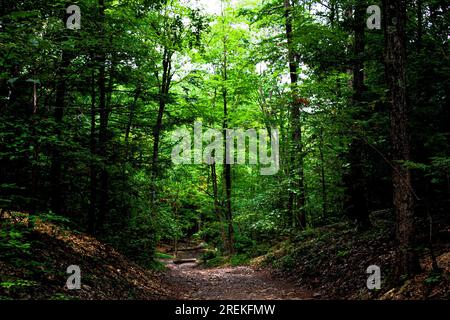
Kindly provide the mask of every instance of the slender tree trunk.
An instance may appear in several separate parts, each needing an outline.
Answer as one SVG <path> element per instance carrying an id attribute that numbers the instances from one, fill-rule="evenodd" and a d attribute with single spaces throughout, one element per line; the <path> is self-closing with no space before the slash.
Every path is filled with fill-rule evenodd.
<path id="1" fill-rule="evenodd" d="M 359 230 L 365 230 L 371 227 L 369 216 L 366 179 L 363 168 L 365 151 L 365 145 L 360 137 L 354 136 L 351 143 L 349 152 L 350 168 L 350 178 L 347 187 L 349 192 L 350 200 L 349 201 L 353 209 L 349 213 L 356 222 Z M 364 82 L 365 75 L 364 68 L 365 40 L 365 32 L 366 24 L 365 15 L 367 7 L 365 1 L 357 1 L 354 13 L 353 25 L 354 33 L 354 42 L 353 83 L 353 104 L 355 108 L 355 120 L 360 121 L 366 119 L 366 115 L 363 95 L 366 88 Z M 354 129 L 359 130 L 359 128 Z"/>
<path id="2" fill-rule="evenodd" d="M 234 239 L 233 220 L 231 199 L 232 189 L 232 177 L 231 164 L 227 163 L 227 159 L 232 157 L 226 156 L 232 151 L 227 148 L 226 138 L 224 140 L 224 147 L 225 151 L 224 162 L 224 170 L 225 192 L 225 214 L 228 227 L 228 250 L 230 253 L 234 253 Z M 222 92 L 223 100 L 223 112 L 224 116 L 223 121 L 223 136 L 227 138 L 228 120 L 228 92 L 226 83 L 228 79 L 228 61 L 227 40 L 227 36 L 224 36 L 223 41 L 223 65 L 222 76 L 224 83 Z"/>
<path id="3" fill-rule="evenodd" d="M 158 177 L 159 173 L 159 154 L 160 138 L 162 129 L 163 119 L 166 103 L 165 99 L 164 97 L 160 97 L 159 102 L 159 107 L 157 119 L 156 124 L 153 131 L 154 141 L 152 159 L 152 174 L 154 179 Z M 160 95 L 165 95 L 165 93 L 161 91 Z"/>
<path id="4" fill-rule="evenodd" d="M 102 160 L 102 165 L 100 169 L 100 177 L 99 207 L 97 225 L 97 231 L 99 231 L 102 227 L 108 211 L 108 183 L 107 160 L 107 146 L 108 134 L 107 130 L 108 122 L 108 116 L 109 116 L 106 103 L 106 74 L 105 70 L 106 66 L 106 60 L 105 53 L 101 52 L 99 60 L 100 65 L 99 70 L 98 88 L 99 92 L 99 113 L 100 117 L 99 136 L 99 155 Z M 101 33 L 104 34 L 103 23 L 104 25 L 105 13 L 104 14 L 105 7 L 104 0 L 99 0 L 100 17 Z"/>
<path id="5" fill-rule="evenodd" d="M 94 157 L 97 153 L 96 146 L 96 100 L 95 75 L 95 70 L 94 68 L 95 64 L 94 57 L 92 57 L 93 66 L 91 80 L 91 115 L 90 148 L 90 152 L 92 158 L 90 162 L 90 199 L 88 215 L 88 232 L 91 234 L 95 234 L 96 211 L 97 205 L 97 169 Z"/>
<path id="6" fill-rule="evenodd" d="M 135 93 L 133 102 L 130 107 L 130 111 L 127 125 L 125 133 L 125 148 L 126 146 L 125 155 L 125 159 L 126 163 L 128 161 L 129 151 L 129 137 L 131 132 L 131 128 L 133 123 L 135 114 L 135 110 L 139 97 L 141 93 L 141 88 L 137 86 Z"/>
<path id="7" fill-rule="evenodd" d="M 70 63 L 70 58 L 68 53 L 64 50 L 61 56 L 61 66 L 58 77 L 56 88 L 56 95 L 54 116 L 56 124 L 56 131 L 57 141 L 61 140 L 61 128 L 63 124 L 63 120 L 65 108 L 66 85 L 66 81 L 65 79 L 67 70 L 66 70 Z M 62 157 L 60 148 L 57 144 L 53 149 L 52 155 L 51 178 L 52 193 L 51 198 L 51 208 L 54 213 L 61 214 L 62 210 L 62 170 Z"/>
<path id="8" fill-rule="evenodd" d="M 222 207 L 223 205 L 219 200 L 219 192 L 217 172 L 217 168 L 216 163 L 212 163 L 210 167 L 211 167 L 211 176 L 213 191 L 214 205 L 214 209 L 218 220 L 220 224 L 222 241 L 224 246 L 224 248 L 228 250 L 228 246 L 229 241 L 227 239 L 227 233 L 225 229 L 225 225 L 227 222 L 226 216 L 225 218 L 223 212 L 224 211 Z M 212 103 L 214 107 L 216 103 L 217 93 L 217 87 L 214 91 L 214 97 Z M 211 156 L 215 157 L 215 150 Z"/>
<path id="9" fill-rule="evenodd" d="M 294 51 L 293 45 L 292 6 L 290 0 L 284 0 L 285 18 L 285 25 L 288 48 L 288 54 L 289 66 L 292 89 L 291 123 L 292 129 L 292 136 L 291 171 L 290 169 L 291 178 L 294 182 L 292 188 L 297 190 L 298 192 L 290 191 L 288 209 L 293 220 L 296 225 L 301 228 L 306 228 L 306 216 L 304 211 L 305 199 L 304 177 L 303 162 L 302 132 L 301 125 L 301 114 L 300 110 L 301 106 L 296 91 L 296 87 L 298 80 L 298 58 Z"/>
<path id="10" fill-rule="evenodd" d="M 319 151 L 321 166 L 321 175 L 322 197 L 322 219 L 324 222 L 326 218 L 327 220 L 327 205 L 328 207 L 327 198 L 326 178 L 325 171 L 325 162 L 323 149 L 324 149 L 323 128 L 321 128 L 320 133 L 320 140 Z"/>
<path id="11" fill-rule="evenodd" d="M 57 77 L 56 92 L 54 118 L 56 125 L 55 132 L 58 142 L 63 138 L 61 136 L 62 132 L 63 121 L 65 109 L 66 81 L 67 68 L 69 67 L 71 58 L 67 50 L 62 50 L 61 57 L 61 65 Z M 52 162 L 50 171 L 51 179 L 51 208 L 54 213 L 61 214 L 63 205 L 62 194 L 62 155 L 59 145 L 54 145 L 52 152 Z M 68 39 L 65 34 L 62 39 Z M 66 17 L 66 13 L 64 13 L 64 20 Z M 34 108 L 36 111 L 36 106 Z"/>
<path id="12" fill-rule="evenodd" d="M 406 95 L 406 72 L 405 68 L 406 60 L 406 0 L 383 0 L 385 40 L 385 68 L 388 87 L 390 91 L 391 123 L 392 153 L 394 166 L 393 175 L 393 201 L 396 218 L 397 258 L 396 273 L 398 277 L 405 275 L 411 275 L 417 272 L 420 268 L 417 255 L 413 247 L 414 239 L 414 202 L 410 171 L 401 162 L 410 160 Z"/>
<path id="13" fill-rule="evenodd" d="M 124 191 L 125 191 L 126 173 L 125 175 L 126 167 L 126 166 L 129 160 L 130 154 L 130 143 L 129 143 L 131 131 L 135 115 L 135 111 L 139 97 L 141 93 L 141 89 L 138 84 L 138 86 L 136 89 L 133 102 L 130 106 L 130 111 L 127 124 L 125 131 L 125 137 L 124 141 L 125 145 L 124 162 L 122 172 L 122 182 Z"/>
<path id="14" fill-rule="evenodd" d="M 123 157 L 122 170 L 122 198 L 126 199 L 129 194 L 129 191 L 127 187 L 127 167 L 130 161 L 130 136 L 133 123 L 135 116 L 135 111 L 141 91 L 140 85 L 138 84 L 135 91 L 133 103 L 130 106 L 130 110 L 127 125 L 125 131 L 125 136 L 124 140 L 125 148 Z M 126 219 L 131 219 L 131 209 L 128 205 L 122 209 Z"/>
<path id="15" fill-rule="evenodd" d="M 152 166 L 152 175 L 153 181 L 152 190 L 152 199 L 154 203 L 156 200 L 156 196 L 157 192 L 155 182 L 159 176 L 159 156 L 160 138 L 162 133 L 163 123 L 163 119 L 168 97 L 170 89 L 171 79 L 172 66 L 171 65 L 172 53 L 169 49 L 165 48 L 163 54 L 163 62 L 162 60 L 163 71 L 162 78 L 159 89 L 159 108 L 156 123 L 153 131 L 154 145 L 153 143 Z"/>
<path id="16" fill-rule="evenodd" d="M 35 102 L 32 109 L 32 117 L 33 121 L 32 132 L 32 136 L 33 138 L 31 144 L 34 146 L 33 151 L 33 162 L 31 166 L 32 171 L 31 176 L 31 193 L 30 198 L 32 199 L 30 212 L 35 215 L 38 204 L 38 199 L 39 177 L 39 171 L 37 163 L 39 155 L 39 151 L 40 147 L 37 138 L 36 130 L 37 124 L 37 105 Z M 55 157 L 53 157 L 52 166 L 54 163 Z M 55 149 L 58 147 L 56 146 L 53 148 Z"/>
<path id="17" fill-rule="evenodd" d="M 354 99 L 357 102 L 361 102 L 363 93 L 365 91 L 364 76 L 365 78 L 364 65 L 365 43 L 365 27 L 366 29 L 365 19 L 366 5 L 364 1 L 357 1 L 357 3 L 354 12 L 354 17 L 353 21 L 354 27 L 354 50 L 353 77 Z"/>
<path id="18" fill-rule="evenodd" d="M 211 177 L 213 189 L 214 204 L 214 208 L 217 218 L 220 223 L 221 227 L 221 234 L 224 245 L 226 245 L 228 241 L 224 227 L 224 221 L 223 216 L 219 202 L 218 186 L 217 177 L 216 164 L 214 163 L 210 165 L 211 169 Z"/>

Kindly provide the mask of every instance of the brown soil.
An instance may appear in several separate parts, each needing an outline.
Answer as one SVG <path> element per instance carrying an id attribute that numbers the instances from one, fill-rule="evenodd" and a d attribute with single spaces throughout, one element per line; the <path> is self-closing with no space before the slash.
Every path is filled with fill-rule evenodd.
<path id="1" fill-rule="evenodd" d="M 203 268 L 195 263 L 190 263 L 178 265 L 168 262 L 167 265 L 168 270 L 165 275 L 167 283 L 170 283 L 180 294 L 179 298 L 186 300 L 297 300 L 312 299 L 312 293 L 304 290 L 286 280 L 275 278 L 268 270 L 260 270 L 247 266 L 231 267 L 209 268 Z"/>
<path id="2" fill-rule="evenodd" d="M 0 259 L 0 283 L 14 283 L 26 281 L 29 285 L 18 285 L 10 287 L 0 286 L 0 299 L 39 300 L 69 299 L 92 300 L 126 300 L 130 299 L 145 300 L 174 299 L 174 295 L 168 284 L 162 282 L 160 273 L 148 270 L 132 262 L 111 247 L 87 235 L 64 230 L 50 223 L 38 223 L 30 236 L 33 242 L 30 254 L 22 257 L 17 256 L 16 259 L 21 259 L 21 263 L 15 263 L 10 259 L 4 260 Z M 81 270 L 81 290 L 68 290 L 65 285 L 69 275 L 65 272 L 69 265 L 78 265 Z"/>

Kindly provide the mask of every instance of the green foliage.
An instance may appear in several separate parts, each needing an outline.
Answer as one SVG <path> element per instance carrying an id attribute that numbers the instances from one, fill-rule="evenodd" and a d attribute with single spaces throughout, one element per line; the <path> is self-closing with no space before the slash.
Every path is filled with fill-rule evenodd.
<path id="1" fill-rule="evenodd" d="M 17 280 L 2 282 L 0 283 L 0 287 L 7 289 L 16 289 L 24 287 L 36 286 L 37 284 L 36 282 L 28 280 L 17 279 Z"/>
<path id="2" fill-rule="evenodd" d="M 165 264 L 157 260 L 153 260 L 149 262 L 151 263 L 145 265 L 146 267 L 156 271 L 164 271 L 166 268 Z"/>
<path id="3" fill-rule="evenodd" d="M 212 221 L 214 222 L 209 222 L 203 226 L 202 230 L 201 230 L 194 235 L 196 238 L 201 239 L 205 241 L 210 245 L 217 248 L 224 249 L 223 238 L 223 230 L 225 230 L 225 224 L 219 221 Z"/>
<path id="4" fill-rule="evenodd" d="M 249 238 L 246 234 L 238 232 L 238 233 L 235 234 L 235 248 L 238 253 L 242 253 L 246 252 L 249 248 L 251 248 L 256 245 L 256 241 Z"/>
<path id="5" fill-rule="evenodd" d="M 27 226 L 22 223 L 15 223 L 10 220 L 0 220 L 0 258 L 3 259 L 17 257 L 22 257 L 27 255 L 30 253 L 31 243 L 28 239 L 28 235 L 30 234 L 31 230 Z"/>
<path id="6" fill-rule="evenodd" d="M 120 233 L 113 234 L 109 233 L 104 237 L 107 241 L 117 247 L 134 261 L 146 266 L 152 265 L 154 260 L 156 241 L 157 243 L 157 236 L 155 224 L 151 216 L 148 212 L 144 212 L 134 211 L 129 221 L 126 222 L 126 229 L 120 231 Z M 108 230 L 115 230 L 114 225 Z"/>
<path id="7" fill-rule="evenodd" d="M 226 261 L 225 257 L 224 257 L 216 250 L 206 250 L 202 255 L 201 260 L 203 264 L 207 267 L 216 267 L 224 264 Z"/>
<path id="8" fill-rule="evenodd" d="M 230 263 L 232 266 L 236 266 L 247 265 L 250 263 L 250 258 L 248 255 L 244 254 L 234 254 L 230 259 Z"/>
<path id="9" fill-rule="evenodd" d="M 336 255 L 336 256 L 340 258 L 344 258 L 348 256 L 350 252 L 347 250 L 339 250 Z"/>
<path id="10" fill-rule="evenodd" d="M 441 282 L 442 280 L 442 274 L 436 272 L 431 274 L 424 280 L 425 284 L 430 285 L 435 285 Z"/>
<path id="11" fill-rule="evenodd" d="M 291 270 L 294 268 L 296 261 L 294 257 L 290 255 L 286 255 L 281 258 L 282 259 L 276 260 L 274 265 L 275 267 L 285 271 Z"/>
<path id="12" fill-rule="evenodd" d="M 157 252 L 156 251 L 155 258 L 158 259 L 173 259 L 175 258 L 171 255 L 165 253 Z"/>

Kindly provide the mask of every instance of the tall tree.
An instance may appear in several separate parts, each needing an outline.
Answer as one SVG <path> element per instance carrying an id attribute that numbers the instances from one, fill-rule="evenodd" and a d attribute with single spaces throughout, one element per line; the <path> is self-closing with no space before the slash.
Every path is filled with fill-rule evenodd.
<path id="1" fill-rule="evenodd" d="M 59 72 L 56 88 L 56 93 L 55 110 L 54 114 L 56 125 L 56 135 L 58 140 L 62 140 L 61 136 L 65 107 L 66 85 L 67 69 L 70 63 L 69 53 L 63 49 L 61 60 L 61 66 Z M 55 146 L 52 155 L 51 177 L 52 181 L 52 190 L 51 194 L 52 200 L 52 211 L 60 215 L 62 212 L 63 203 L 62 196 L 62 158 L 61 151 L 59 146 Z"/>
<path id="2" fill-rule="evenodd" d="M 349 153 L 350 167 L 350 174 L 347 186 L 350 195 L 349 204 L 350 205 L 348 214 L 354 219 L 360 229 L 366 229 L 370 226 L 366 180 L 364 170 L 364 165 L 365 145 L 361 132 L 357 132 L 362 129 L 358 126 L 355 130 L 350 147 Z M 353 29 L 354 33 L 353 62 L 352 70 L 353 74 L 353 93 L 354 119 L 359 123 L 367 119 L 367 103 L 364 103 L 364 94 L 366 87 L 364 82 L 365 78 L 364 64 L 365 52 L 365 30 L 366 26 L 365 13 L 367 7 L 365 1 L 357 0 L 354 8 Z"/>
<path id="3" fill-rule="evenodd" d="M 95 55 L 91 53 L 91 69 L 92 67 L 91 76 L 91 91 L 90 130 L 90 149 L 91 157 L 89 167 L 89 180 L 90 184 L 89 186 L 90 190 L 87 229 L 90 234 L 94 234 L 95 232 L 96 217 L 97 199 L 97 165 L 94 159 L 94 157 L 97 153 L 96 149 L 97 145 L 96 128 L 96 93 L 95 70 Z"/>
<path id="4" fill-rule="evenodd" d="M 290 189 L 289 210 L 294 224 L 301 228 L 306 228 L 306 217 L 304 209 L 305 203 L 304 173 L 303 164 L 303 155 L 301 119 L 301 99 L 299 99 L 297 92 L 299 56 L 295 53 L 293 29 L 293 7 L 290 0 L 284 0 L 284 5 L 285 27 L 288 50 L 288 58 L 292 95 L 291 108 L 290 112 L 291 116 L 291 122 L 292 142 L 290 179 L 294 182 Z"/>
<path id="5" fill-rule="evenodd" d="M 102 164 L 100 169 L 99 182 L 99 208 L 96 228 L 101 229 L 108 211 L 109 191 L 108 180 L 107 159 L 108 155 L 107 151 L 108 143 L 108 124 L 109 112 L 106 100 L 106 57 L 105 48 L 107 48 L 106 40 L 105 19 L 105 0 L 99 0 L 99 17 L 100 39 L 101 46 L 98 58 L 99 68 L 98 83 L 97 81 L 99 97 L 99 110 L 100 122 L 98 136 L 98 149 L 99 155 L 102 159 Z"/>
<path id="6" fill-rule="evenodd" d="M 227 228 L 228 242 L 227 246 L 230 253 L 234 253 L 234 235 L 233 224 L 232 201 L 232 172 L 231 163 L 227 163 L 230 158 L 229 153 L 232 151 L 227 148 L 226 138 L 224 139 L 224 146 L 226 154 L 224 158 L 224 168 L 223 172 L 224 176 L 225 200 L 225 213 L 227 224 Z M 222 24 L 223 29 L 222 42 L 223 46 L 222 67 L 222 80 L 223 84 L 222 87 L 223 109 L 223 136 L 226 137 L 229 123 L 228 96 L 228 90 L 227 86 L 228 76 L 228 48 L 227 46 L 228 36 L 225 30 L 225 22 L 224 11 L 222 7 Z M 234 155 L 230 155 L 232 156 L 234 159 Z"/>
<path id="7" fill-rule="evenodd" d="M 410 144 L 408 132 L 408 117 L 406 83 L 406 0 L 383 0 L 385 44 L 385 66 L 387 82 L 390 94 L 389 98 L 391 125 L 392 153 L 393 163 L 393 201 L 396 220 L 396 236 L 398 244 L 397 251 L 397 275 L 411 275 L 417 272 L 419 268 L 417 253 L 413 248 L 415 227 L 414 222 L 414 195 L 411 182 L 411 172 L 405 165 L 405 161 L 410 161 Z"/>
<path id="8" fill-rule="evenodd" d="M 163 48 L 162 67 L 162 74 L 159 80 L 159 106 L 158 110 L 156 123 L 154 127 L 153 134 L 154 141 L 153 145 L 152 166 L 152 173 L 154 179 L 158 178 L 159 169 L 158 167 L 160 142 L 161 132 L 162 134 L 163 119 L 169 95 L 172 78 L 172 65 L 173 51 L 167 46 Z M 153 190 L 154 194 L 157 191 Z M 158 79 L 159 77 L 158 73 L 157 75 Z"/>

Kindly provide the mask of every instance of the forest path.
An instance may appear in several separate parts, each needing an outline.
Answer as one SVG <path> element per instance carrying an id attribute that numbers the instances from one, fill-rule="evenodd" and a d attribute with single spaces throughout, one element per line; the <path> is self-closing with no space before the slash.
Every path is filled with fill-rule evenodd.
<path id="1" fill-rule="evenodd" d="M 167 261 L 167 271 L 164 276 L 166 281 L 172 285 L 180 295 L 180 299 L 193 300 L 298 300 L 313 299 L 313 294 L 296 286 L 286 280 L 274 278 L 268 270 L 258 270 L 252 267 L 246 266 L 210 268 L 205 268 L 195 263 L 188 263 L 177 265 Z"/>

